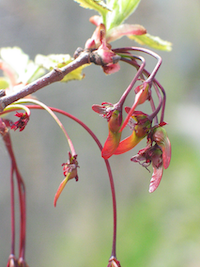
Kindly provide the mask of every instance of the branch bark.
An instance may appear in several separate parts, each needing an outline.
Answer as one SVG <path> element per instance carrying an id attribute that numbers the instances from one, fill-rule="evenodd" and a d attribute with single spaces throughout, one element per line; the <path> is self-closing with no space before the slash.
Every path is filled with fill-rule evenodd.
<path id="1" fill-rule="evenodd" d="M 72 71 L 85 64 L 89 64 L 90 62 L 90 53 L 85 51 L 79 55 L 76 59 L 64 67 L 55 69 L 43 76 L 37 80 L 25 86 L 20 90 L 8 96 L 4 96 L 0 98 L 0 112 L 2 112 L 6 106 L 26 96 L 35 92 L 40 89 L 53 83 L 59 81 L 61 81 L 64 77 L 66 75 Z"/>

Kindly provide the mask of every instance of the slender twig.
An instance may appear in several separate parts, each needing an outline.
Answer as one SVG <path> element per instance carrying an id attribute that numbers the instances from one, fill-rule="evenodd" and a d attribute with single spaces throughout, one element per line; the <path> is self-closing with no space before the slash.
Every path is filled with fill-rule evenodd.
<path id="1" fill-rule="evenodd" d="M 44 87 L 50 85 L 50 84 L 55 82 L 60 81 L 64 78 L 64 76 L 81 66 L 85 64 L 86 64 L 90 63 L 89 54 L 89 52 L 83 52 L 82 54 L 73 61 L 67 65 L 63 67 L 58 69 L 58 68 L 53 70 L 37 80 L 25 86 L 20 90 L 16 92 L 11 95 L 0 98 L 0 112 L 2 112 L 5 107 L 10 104 L 16 101 L 17 100 L 35 92 Z"/>

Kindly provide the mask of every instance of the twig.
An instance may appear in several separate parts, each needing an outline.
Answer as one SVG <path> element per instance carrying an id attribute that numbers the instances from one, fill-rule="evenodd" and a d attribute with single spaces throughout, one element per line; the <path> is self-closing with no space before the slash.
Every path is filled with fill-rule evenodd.
<path id="1" fill-rule="evenodd" d="M 58 81 L 61 81 L 64 77 L 66 75 L 72 71 L 85 64 L 89 64 L 90 62 L 89 56 L 89 52 L 83 52 L 82 54 L 73 61 L 67 65 L 63 67 L 58 69 L 58 68 L 53 70 L 37 80 L 27 85 L 22 89 L 9 96 L 3 96 L 0 100 L 0 112 L 2 112 L 6 106 L 28 95 L 33 93 L 46 86 Z"/>

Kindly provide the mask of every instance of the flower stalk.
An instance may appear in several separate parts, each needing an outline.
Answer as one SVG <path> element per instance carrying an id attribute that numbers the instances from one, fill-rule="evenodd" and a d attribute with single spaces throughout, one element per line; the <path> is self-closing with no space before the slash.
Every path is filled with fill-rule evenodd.
<path id="1" fill-rule="evenodd" d="M 111 257 L 117 258 L 116 257 L 116 248 L 117 228 L 117 206 L 115 190 L 114 181 L 111 168 L 108 159 L 104 159 L 105 164 L 107 169 L 110 185 L 112 199 L 113 213 L 113 237 L 112 246 Z M 85 129 L 95 142 L 101 151 L 102 151 L 102 147 L 103 148 L 99 140 L 92 130 L 80 120 L 71 114 L 67 112 L 56 108 L 50 107 L 48 108 L 51 109 L 52 112 L 56 112 L 68 117 L 69 118 L 76 122 L 82 127 Z M 32 109 L 45 109 L 41 106 L 35 105 L 27 105 L 27 108 Z"/>
<path id="2" fill-rule="evenodd" d="M 85 7 L 93 9 L 99 12 L 101 16 L 94 16 L 90 20 L 96 27 L 92 37 L 86 41 L 84 49 L 78 48 L 74 55 L 74 59 L 67 60 L 67 57 L 62 55 L 57 56 L 51 55 L 47 57 L 40 55 L 40 61 L 42 57 L 42 66 L 37 62 L 34 66 L 37 70 L 25 81 L 19 78 L 18 72 L 13 70 L 6 61 L 0 60 L 0 67 L 7 75 L 10 81 L 4 80 L 4 86 L 0 92 L 0 112 L 3 114 L 21 109 L 25 112 L 17 112 L 18 121 L 14 122 L 5 119 L 1 119 L 0 124 L 0 131 L 11 159 L 11 172 L 10 176 L 11 190 L 11 251 L 7 267 L 27 267 L 25 260 L 26 222 L 26 195 L 24 182 L 19 172 L 13 151 L 9 132 L 8 128 L 21 131 L 25 129 L 30 117 L 30 109 L 44 109 L 52 116 L 59 126 L 64 134 L 68 142 L 70 150 L 68 157 L 67 162 L 62 164 L 64 179 L 60 184 L 54 198 L 54 206 L 56 206 L 59 197 L 69 180 L 74 178 L 78 182 L 78 166 L 77 156 L 72 142 L 62 123 L 55 114 L 55 112 L 59 113 L 70 118 L 82 126 L 91 136 L 98 146 L 100 150 L 106 166 L 109 178 L 112 198 L 113 214 L 113 238 L 111 254 L 107 267 L 121 267 L 120 263 L 116 257 L 117 219 L 117 211 L 115 189 L 112 173 L 108 159 L 113 155 L 118 155 L 131 150 L 143 139 L 147 138 L 147 146 L 130 159 L 131 161 L 139 163 L 147 169 L 151 163 L 153 168 L 153 173 L 150 181 L 149 192 L 154 192 L 160 183 L 163 173 L 163 169 L 168 168 L 171 158 L 171 145 L 165 129 L 164 115 L 166 99 L 166 95 L 164 89 L 155 77 L 161 65 L 162 61 L 161 57 L 156 53 L 148 49 L 136 47 L 125 47 L 112 49 L 111 42 L 125 36 L 137 40 L 146 40 L 151 42 L 153 38 L 149 35 L 143 26 L 135 24 L 136 25 L 123 24 L 123 22 L 135 9 L 140 1 L 129 1 L 129 9 L 125 3 L 119 2 L 119 7 L 115 2 L 109 1 L 106 2 L 93 0 L 89 1 L 81 0 L 75 0 Z M 130 84 L 124 92 L 118 102 L 115 104 L 104 102 L 100 105 L 93 105 L 92 109 L 108 120 L 108 136 L 103 147 L 94 133 L 81 121 L 72 115 L 66 112 L 55 108 L 49 107 L 37 100 L 23 98 L 54 82 L 61 81 L 65 82 L 69 80 L 66 75 L 80 67 L 78 71 L 83 69 L 84 65 L 93 63 L 102 67 L 105 74 L 111 74 L 120 71 L 120 61 L 127 63 L 134 67 L 137 71 Z M 14 175 L 16 175 L 19 196 L 20 216 L 20 233 L 19 258 L 15 258 L 15 207 L 14 184 Z M 132 107 L 125 107 L 127 115 L 123 122 L 123 107 L 125 102 L 134 87 L 135 96 Z M 154 68 L 151 73 L 146 70 L 146 61 L 143 54 L 149 55 L 157 60 Z M 33 82 L 30 82 L 33 77 L 40 68 L 45 68 L 52 71 Z M 151 110 L 151 114 L 146 114 L 141 111 L 136 109 L 146 101 L 150 102 Z M 127 124 L 130 127 L 131 133 L 126 139 L 121 140 L 122 133 Z M 156 107 L 152 94 L 152 89 L 154 89 L 158 98 L 158 104 Z M 28 72 L 28 62 L 24 69 L 24 75 Z M 165 49 L 169 49 L 170 43 L 165 42 Z M 163 41 L 157 38 L 158 47 Z M 135 52 L 142 53 L 142 56 L 134 55 Z M 79 74 L 77 80 L 85 76 Z M 161 110 L 161 116 L 159 121 L 158 114 Z M 139 80 L 140 85 L 135 86 Z M 44 59 L 48 61 L 43 62 Z"/>
<path id="3" fill-rule="evenodd" d="M 11 159 L 11 228 L 12 232 L 11 243 L 11 255 L 15 255 L 15 224 L 14 193 L 14 187 L 13 178 L 14 172 L 16 175 L 19 197 L 20 211 L 20 236 L 19 251 L 19 255 L 18 259 L 22 262 L 20 263 L 25 263 L 25 253 L 26 233 L 26 196 L 25 185 L 18 169 L 14 154 L 10 137 L 10 134 L 7 132 L 3 137 L 4 142 L 7 149 L 10 157 Z M 12 256 L 11 259 L 13 260 Z"/>
<path id="4" fill-rule="evenodd" d="M 77 155 L 76 154 L 73 144 L 68 134 L 60 120 L 58 118 L 52 110 L 47 106 L 43 103 L 37 100 L 31 99 L 27 99 L 21 99 L 16 102 L 12 105 L 14 110 L 15 108 L 16 110 L 18 103 L 20 104 L 31 103 L 40 106 L 50 114 L 56 122 L 61 129 L 65 136 L 68 142 L 72 155 L 73 156 Z M 6 108 L 5 111 L 7 111 Z"/>

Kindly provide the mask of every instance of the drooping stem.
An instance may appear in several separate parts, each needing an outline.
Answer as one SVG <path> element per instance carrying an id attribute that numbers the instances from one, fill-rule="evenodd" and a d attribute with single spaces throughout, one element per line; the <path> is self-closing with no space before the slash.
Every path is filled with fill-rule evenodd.
<path id="1" fill-rule="evenodd" d="M 116 196 L 115 192 L 114 181 L 111 168 L 109 163 L 108 159 L 104 159 L 106 166 L 109 178 L 111 191 L 112 198 L 113 214 L 113 238 L 112 247 L 111 258 L 112 256 L 116 258 L 116 246 L 117 226 L 117 213 Z M 65 111 L 56 108 L 50 107 L 49 108 L 50 110 L 54 112 L 56 112 L 68 117 L 76 122 L 84 128 L 90 135 L 96 143 L 100 150 L 101 151 L 103 147 L 102 146 L 98 138 L 97 137 L 88 126 L 87 126 L 80 120 L 74 116 Z M 35 105 L 27 105 L 27 108 L 32 109 L 45 109 L 41 106 Z"/>
<path id="2" fill-rule="evenodd" d="M 164 89 L 158 81 L 154 78 L 152 82 L 159 100 L 159 103 L 157 108 L 155 109 L 154 105 L 152 102 L 151 105 L 153 104 L 153 113 L 150 115 L 152 119 L 157 116 L 157 115 L 161 108 L 162 106 L 161 117 L 160 122 L 163 122 L 164 116 L 165 105 L 166 99 L 166 94 Z M 137 67 L 135 68 L 139 68 L 140 66 L 137 62 L 128 60 L 127 58 L 123 58 L 122 56 L 121 60 L 131 65 Z M 143 70 L 143 74 L 147 77 L 149 78 L 151 74 L 144 68 Z M 158 89 L 159 87 L 160 89 L 163 94 L 163 100 Z"/>
<path id="3" fill-rule="evenodd" d="M 13 180 L 14 169 L 12 165 L 11 168 L 10 180 L 11 190 L 11 255 L 15 255 L 15 202 L 14 198 L 15 200 L 14 193 L 14 178 Z"/>
<path id="4" fill-rule="evenodd" d="M 116 256 L 116 244 L 117 226 L 117 212 L 116 197 L 115 192 L 114 181 L 110 165 L 108 160 L 106 159 L 104 159 L 108 173 L 110 184 L 112 197 L 113 213 L 113 235 L 112 252 L 111 256 L 117 257 Z M 103 147 L 102 146 L 99 140 L 89 127 L 88 127 L 80 120 L 74 116 L 70 114 L 69 113 L 56 108 L 50 107 L 49 108 L 54 112 L 56 112 L 68 117 L 73 120 L 75 121 L 85 129 L 91 136 L 96 143 L 100 150 L 101 151 Z M 29 105 L 28 108 L 33 109 L 42 108 L 37 106 L 32 105 L 34 106 Z"/>
<path id="5" fill-rule="evenodd" d="M 18 101 L 13 105 L 11 105 L 4 109 L 6 112 L 8 107 L 12 106 L 12 108 L 15 108 L 18 104 L 18 103 L 22 104 L 29 103 L 35 104 L 42 107 L 45 110 L 50 114 L 57 123 L 61 129 L 65 136 L 68 142 L 71 152 L 72 156 L 75 156 L 76 154 L 73 144 L 68 134 L 60 120 L 58 118 L 52 110 L 47 106 L 43 103 L 37 100 L 31 99 L 30 99 L 24 98 L 26 99 L 21 99 Z"/>
<path id="6" fill-rule="evenodd" d="M 26 230 L 26 199 L 25 186 L 22 178 L 19 172 L 17 165 L 12 147 L 12 145 L 10 135 L 9 133 L 6 133 L 3 137 L 4 142 L 8 151 L 9 155 L 11 159 L 11 165 L 12 175 L 15 172 L 17 180 L 18 190 L 19 195 L 20 211 L 20 237 L 19 254 L 19 258 L 23 261 L 24 261 L 25 255 L 25 250 Z M 14 223 L 14 219 L 13 222 L 11 223 Z M 13 202 L 12 205 L 14 205 Z M 14 207 L 11 208 L 14 209 Z"/>
<path id="7" fill-rule="evenodd" d="M 135 57 L 131 60 L 126 59 L 126 60 L 131 61 L 137 62 L 133 59 L 138 58 L 136 59 L 141 60 L 142 63 L 138 69 L 137 73 L 136 74 L 130 84 L 121 97 L 118 103 L 122 106 L 124 103 L 126 99 L 126 98 L 132 89 L 135 84 L 142 73 L 145 67 L 145 61 L 143 57 L 139 57 L 133 56 Z M 121 60 L 123 60 L 122 58 Z"/>
<path id="8" fill-rule="evenodd" d="M 159 90 L 158 92 L 157 88 L 159 88 L 163 95 L 162 103 L 162 107 L 161 114 L 160 123 L 164 121 L 165 103 L 166 105 L 166 95 L 165 91 L 163 87 L 158 81 L 158 80 L 154 78 L 154 87 L 159 99 L 160 102 Z M 143 71 L 146 76 L 148 77 L 150 74 L 145 68 L 144 71 Z M 157 114 L 159 111 L 158 109 Z M 160 106 L 160 103 L 159 104 Z"/>
<path id="9" fill-rule="evenodd" d="M 15 169 L 17 179 L 19 195 L 20 203 L 20 212 L 21 216 L 20 221 L 20 239 L 19 256 L 19 260 L 22 262 L 24 262 L 25 256 L 26 236 L 26 200 L 25 185 L 19 172 L 18 168 Z"/>
<path id="10" fill-rule="evenodd" d="M 152 122 L 153 118 L 157 117 L 157 115 L 160 110 L 162 105 L 163 105 L 163 101 L 161 95 L 161 94 L 158 89 L 156 82 L 154 82 L 153 85 L 158 97 L 159 101 L 158 107 L 154 110 L 152 114 L 149 115 L 149 120 L 151 120 Z"/>
<path id="11" fill-rule="evenodd" d="M 156 74 L 162 63 L 162 58 L 156 53 L 148 49 L 139 47 L 122 47 L 124 48 L 119 48 L 111 50 L 115 53 L 125 53 L 125 54 L 130 51 L 136 51 L 145 53 L 151 56 L 152 56 L 157 59 L 158 62 L 157 63 L 155 67 L 149 76 L 147 80 L 147 82 L 150 82 L 151 83 L 155 77 Z"/>
<path id="12" fill-rule="evenodd" d="M 119 101 L 116 105 L 116 106 L 118 105 L 122 110 L 122 106 L 124 103 L 126 98 L 130 92 L 137 81 L 140 76 L 141 78 L 144 69 L 145 67 L 145 60 L 143 57 L 137 56 L 133 56 L 132 55 L 131 60 L 125 57 L 126 58 L 121 57 L 121 59 L 122 61 L 130 63 L 134 67 L 136 62 L 137 65 L 135 66 L 139 66 L 137 69 L 137 72 L 132 81 L 128 87 L 123 94 Z M 129 113 L 125 119 L 121 127 L 120 132 L 122 132 L 122 131 L 128 123 L 129 120 L 131 115 L 132 115 L 132 110 L 134 110 L 137 105 L 137 101 L 135 101 Z M 142 61 L 142 63 L 143 64 L 139 65 L 135 59 L 138 59 Z"/>

